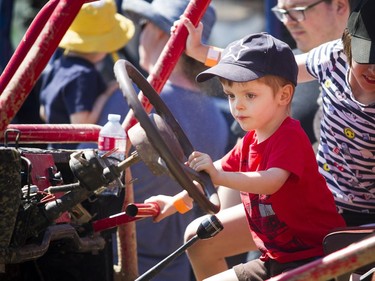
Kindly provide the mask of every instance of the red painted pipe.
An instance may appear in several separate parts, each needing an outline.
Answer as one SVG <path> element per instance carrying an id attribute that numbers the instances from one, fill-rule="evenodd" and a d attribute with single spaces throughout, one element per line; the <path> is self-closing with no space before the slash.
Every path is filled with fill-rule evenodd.
<path id="1" fill-rule="evenodd" d="M 38 36 L 41 32 L 47 21 L 57 5 L 59 0 L 50 0 L 38 13 L 38 14 L 32 22 L 24 36 L 20 42 L 9 62 L 5 68 L 1 76 L 0 81 L 0 95 L 4 90 L 22 62 L 30 49 L 35 42 Z"/>
<path id="2" fill-rule="evenodd" d="M 171 35 L 159 58 L 149 76 L 147 79 L 157 93 L 160 93 L 174 68 L 178 60 L 185 49 L 186 40 L 188 35 L 188 32 L 185 26 L 181 24 L 182 25 L 177 26 L 175 31 Z M 191 20 L 194 25 L 197 26 L 204 14 L 210 3 L 210 0 L 191 0 L 185 10 L 183 15 Z M 137 121 L 134 116 L 133 111 L 129 111 L 123 123 L 123 126 L 127 132 Z M 139 93 L 141 102 L 146 112 L 150 113 L 152 106 L 140 91 Z"/>
<path id="3" fill-rule="evenodd" d="M 111 216 L 107 218 L 95 221 L 92 223 L 93 231 L 98 232 L 105 230 L 130 222 L 134 221 L 148 217 L 152 217 L 156 216 L 160 213 L 160 209 L 158 203 L 135 203 L 128 205 L 125 212 L 119 213 Z"/>
<path id="4" fill-rule="evenodd" d="M 86 1 L 83 0 L 60 0 L 53 11 L 41 33 L 32 46 L 25 57 L 12 57 L 10 61 L 11 65 L 11 71 L 8 75 L 13 74 L 8 84 L 6 76 L 1 84 L 6 86 L 0 96 L 0 135 L 2 135 L 7 127 L 21 107 L 42 72 L 50 59 L 57 48 L 59 43 L 69 27 L 78 13 L 81 7 Z M 39 12 L 36 19 L 36 24 L 40 24 L 44 21 L 47 14 L 51 12 L 54 4 L 50 5 L 40 16 Z M 22 44 L 28 44 L 28 35 L 32 33 L 31 37 L 35 37 L 34 28 L 40 29 L 40 26 L 36 27 L 33 25 L 31 30 L 28 29 L 24 37 L 25 42 Z M 19 55 L 25 55 L 23 50 L 15 53 Z M 22 61 L 16 70 L 14 69 L 19 61 Z M 4 79 L 1 75 L 0 80 Z"/>
<path id="5" fill-rule="evenodd" d="M 160 212 L 160 208 L 158 204 L 154 202 L 149 202 L 151 203 L 134 203 L 128 204 L 125 210 L 128 215 L 134 217 L 148 217 L 152 216 L 153 217 L 157 216 Z"/>
<path id="6" fill-rule="evenodd" d="M 97 142 L 101 126 L 93 124 L 10 124 L 7 128 L 5 135 L 0 135 L 0 141 L 5 141 L 8 143 L 14 143 L 16 140 L 18 132 L 20 133 L 18 143 L 69 143 L 92 142 Z"/>
<path id="7" fill-rule="evenodd" d="M 93 222 L 92 225 L 94 232 L 99 232 L 113 228 L 126 223 L 134 221 L 139 219 L 141 218 L 130 216 L 124 212 L 123 212 L 111 216 L 107 218 L 98 220 Z"/>
<path id="8" fill-rule="evenodd" d="M 331 280 L 348 272 L 352 272 L 361 267 L 369 264 L 375 261 L 375 236 L 372 235 L 367 238 L 352 244 L 342 249 L 332 253 L 322 258 L 286 272 L 266 280 L 269 281 L 303 281 L 307 280 L 314 281 L 322 281 Z"/>

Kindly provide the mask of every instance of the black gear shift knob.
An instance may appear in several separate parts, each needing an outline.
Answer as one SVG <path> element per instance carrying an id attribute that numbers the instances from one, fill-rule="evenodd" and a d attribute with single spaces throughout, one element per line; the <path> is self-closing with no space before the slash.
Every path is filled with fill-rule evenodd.
<path id="1" fill-rule="evenodd" d="M 213 237 L 220 232 L 224 228 L 220 221 L 219 220 L 215 215 L 211 215 L 201 222 L 201 223 L 198 228 L 196 233 L 197 235 L 200 239 L 207 239 Z"/>
<path id="2" fill-rule="evenodd" d="M 224 228 L 220 221 L 219 221 L 215 215 L 211 215 L 204 219 L 200 224 L 198 228 L 195 236 L 194 236 L 182 246 L 163 260 L 143 274 L 144 275 L 139 276 L 135 281 L 146 281 L 150 280 L 159 272 L 164 268 L 174 259 L 180 255 L 189 247 L 193 244 L 199 239 L 206 239 L 214 237 L 217 234 Z"/>

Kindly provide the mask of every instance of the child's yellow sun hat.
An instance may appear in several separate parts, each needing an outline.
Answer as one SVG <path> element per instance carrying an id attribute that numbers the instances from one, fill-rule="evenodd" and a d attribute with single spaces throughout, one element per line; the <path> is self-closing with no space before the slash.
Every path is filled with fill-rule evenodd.
<path id="1" fill-rule="evenodd" d="M 66 49 L 68 51 L 73 51 L 85 53 L 102 52 L 110 53 L 116 51 L 127 44 L 129 40 L 133 37 L 135 30 L 133 22 L 117 12 L 116 5 L 113 0 L 102 0 L 84 4 L 59 44 L 59 47 Z"/>

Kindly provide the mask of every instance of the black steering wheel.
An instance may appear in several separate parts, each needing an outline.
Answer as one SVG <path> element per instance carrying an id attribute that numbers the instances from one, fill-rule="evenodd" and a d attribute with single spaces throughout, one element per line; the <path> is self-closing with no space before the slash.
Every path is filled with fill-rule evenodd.
<path id="1" fill-rule="evenodd" d="M 166 140 L 170 142 L 171 138 L 162 137 L 152 115 L 147 114 L 138 97 L 133 86 L 134 82 L 154 108 L 156 112 L 161 118 L 165 122 L 164 126 L 168 125 L 178 142 L 185 156 L 188 157 L 194 150 L 192 145 L 176 120 L 168 108 L 153 88 L 144 77 L 130 62 L 121 59 L 116 62 L 114 66 L 115 75 L 124 96 L 129 106 L 133 111 L 135 117 L 144 131 L 150 144 L 156 151 L 165 164 L 171 174 L 174 178 L 189 194 L 205 213 L 217 213 L 220 209 L 220 202 L 215 188 L 208 174 L 204 172 L 197 172 L 184 164 L 170 148 L 172 146 Z M 201 193 L 194 183 L 194 180 L 200 183 L 204 190 L 205 194 Z"/>

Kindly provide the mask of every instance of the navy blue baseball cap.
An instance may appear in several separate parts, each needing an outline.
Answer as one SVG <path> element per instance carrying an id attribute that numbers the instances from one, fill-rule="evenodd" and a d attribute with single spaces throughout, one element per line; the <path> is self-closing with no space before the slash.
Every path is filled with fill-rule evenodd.
<path id="1" fill-rule="evenodd" d="M 154 0 L 150 3 L 144 0 L 125 0 L 122 5 L 123 14 L 138 24 L 140 20 L 145 19 L 153 23 L 166 33 L 170 34 L 174 22 L 177 21 L 184 12 L 190 1 L 188 0 Z M 216 20 L 216 13 L 211 4 L 207 8 L 205 13 L 201 20 L 204 26 L 202 36 L 202 42 L 207 43 Z"/>
<path id="2" fill-rule="evenodd" d="M 200 83 L 216 76 L 236 82 L 248 82 L 262 77 L 268 75 L 278 76 L 286 79 L 297 86 L 297 81 L 298 69 L 293 52 L 286 43 L 275 38 L 266 32 L 252 34 L 231 43 L 225 48 L 218 64 L 199 74 L 196 79 Z"/>
<path id="3" fill-rule="evenodd" d="M 352 12 L 349 18 L 347 26 L 348 30 L 351 35 L 351 50 L 353 59 L 358 63 L 369 64 L 375 64 L 375 23 L 373 18 L 375 15 L 375 0 L 364 0 L 359 2 Z"/>

